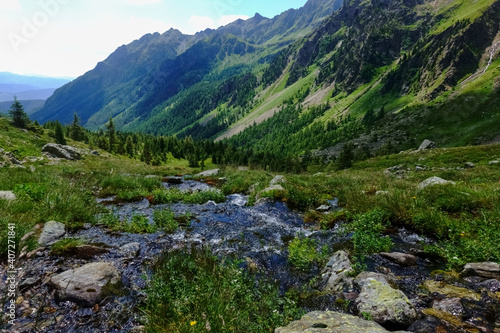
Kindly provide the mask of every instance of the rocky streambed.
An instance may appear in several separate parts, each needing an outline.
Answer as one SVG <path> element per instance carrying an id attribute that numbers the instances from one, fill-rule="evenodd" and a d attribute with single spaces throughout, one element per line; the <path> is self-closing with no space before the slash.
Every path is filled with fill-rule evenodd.
<path id="1" fill-rule="evenodd" d="M 84 229 L 71 234 L 66 233 L 63 225 L 56 222 L 45 224 L 39 241 L 43 246 L 29 254 L 21 254 L 18 297 L 16 301 L 16 324 L 10 327 L 4 324 L 2 332 L 140 332 L 144 330 L 138 304 L 145 299 L 144 289 L 150 276 L 150 264 L 164 252 L 176 249 L 189 249 L 193 246 L 208 246 L 214 254 L 244 259 L 243 267 L 274 279 L 279 285 L 282 292 L 308 285 L 308 292 L 299 302 L 308 313 L 302 320 L 291 323 L 288 327 L 277 328 L 275 332 L 381 332 L 394 331 L 429 332 L 500 332 L 500 267 L 493 263 L 468 264 L 462 274 L 440 271 L 444 264 L 423 250 L 430 240 L 403 229 L 388 232 L 394 243 L 393 252 L 376 254 L 369 257 L 364 273 L 356 274 L 348 252 L 350 235 L 342 232 L 342 224 L 331 230 L 319 230 L 317 226 L 305 224 L 301 215 L 288 209 L 285 203 L 260 199 L 254 207 L 246 207 L 248 196 L 237 194 L 228 196 L 225 203 L 151 205 L 147 199 L 131 203 L 118 203 L 112 198 L 99 199 L 100 203 L 123 218 L 138 214 L 152 218 L 155 210 L 170 209 L 178 216 L 188 213 L 190 217 L 176 233 L 133 234 L 111 231 L 103 225 L 86 225 Z M 314 240 L 319 248 L 326 246 L 332 254 L 325 267 L 317 266 L 306 272 L 295 269 L 288 261 L 288 244 L 299 234 Z M 77 246 L 69 256 L 51 256 L 49 244 L 64 237 L 86 239 L 85 245 Z M 188 191 L 201 191 L 211 189 L 208 184 L 179 178 L 164 185 Z M 6 267 L 2 272 L 2 282 L 6 279 Z M 321 210 L 335 209 L 337 207 L 322 207 Z"/>

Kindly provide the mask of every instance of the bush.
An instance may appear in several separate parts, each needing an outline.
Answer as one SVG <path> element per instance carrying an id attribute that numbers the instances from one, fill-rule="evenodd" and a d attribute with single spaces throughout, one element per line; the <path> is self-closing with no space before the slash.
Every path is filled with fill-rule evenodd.
<path id="1" fill-rule="evenodd" d="M 173 233 L 180 227 L 175 219 L 175 214 L 170 210 L 155 210 L 153 214 L 153 220 L 157 228 L 164 230 L 167 233 Z"/>
<path id="2" fill-rule="evenodd" d="M 358 215 L 349 226 L 347 230 L 354 231 L 352 238 L 355 255 L 362 256 L 380 252 L 389 252 L 393 244 L 391 238 L 381 236 L 381 233 L 385 230 L 388 225 L 387 213 L 379 209 L 375 209 L 367 213 Z"/>
<path id="3" fill-rule="evenodd" d="M 289 262 L 299 270 L 306 271 L 310 269 L 315 262 L 319 262 L 325 259 L 327 254 L 327 249 L 323 248 L 320 252 L 317 248 L 317 243 L 314 239 L 307 238 L 300 235 L 291 241 L 288 248 L 289 252 L 288 258 Z"/>

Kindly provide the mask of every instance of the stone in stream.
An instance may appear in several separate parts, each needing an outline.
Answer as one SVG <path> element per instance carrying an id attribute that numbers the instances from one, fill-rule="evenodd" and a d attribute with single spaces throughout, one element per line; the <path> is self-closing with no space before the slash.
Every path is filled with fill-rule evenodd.
<path id="1" fill-rule="evenodd" d="M 42 231 L 42 232 L 38 241 L 39 244 L 44 246 L 53 244 L 56 241 L 60 238 L 64 236 L 66 232 L 65 229 L 65 225 L 61 223 L 54 221 L 50 221 L 46 223 L 45 224 Z"/>
<path id="2" fill-rule="evenodd" d="M 423 287 L 431 293 L 436 293 L 452 298 L 471 299 L 469 300 L 479 301 L 482 299 L 480 294 L 468 289 L 448 284 L 444 282 L 428 280 L 428 281 L 424 282 Z"/>
<path id="3" fill-rule="evenodd" d="M 16 195 L 13 192 L 9 191 L 0 191 L 0 200 L 2 200 L 13 201 L 17 199 Z"/>
<path id="4" fill-rule="evenodd" d="M 393 262 L 401 266 L 412 266 L 416 264 L 416 257 L 410 254 L 396 252 L 392 253 L 380 253 L 381 256 L 388 259 Z"/>
<path id="5" fill-rule="evenodd" d="M 82 306 L 87 307 L 93 306 L 101 301 L 103 297 L 103 287 L 109 284 L 115 285 L 121 282 L 121 275 L 117 269 L 112 264 L 104 262 L 98 262 L 85 265 L 79 268 L 61 273 L 52 277 L 50 281 L 55 287 L 57 291 L 57 296 L 59 301 L 72 301 Z"/>
<path id="6" fill-rule="evenodd" d="M 445 299 L 433 301 L 432 308 L 441 311 L 446 312 L 453 315 L 457 317 L 461 317 L 464 313 L 464 308 L 459 298 L 445 298 Z"/>
<path id="7" fill-rule="evenodd" d="M 130 243 L 123 246 L 119 249 L 120 254 L 121 254 L 127 257 L 136 257 L 138 254 L 140 250 L 140 244 L 136 242 L 137 243 Z"/>
<path id="8" fill-rule="evenodd" d="M 485 262 L 483 263 L 472 263 L 466 264 L 463 271 L 462 271 L 461 275 L 465 276 L 476 275 L 484 278 L 495 279 L 500 279 L 500 264 L 493 262 Z"/>
<path id="9" fill-rule="evenodd" d="M 294 321 L 285 327 L 276 328 L 274 333 L 358 333 L 383 333 L 390 332 L 375 322 L 366 320 L 347 314 L 328 311 L 315 311 L 304 315 L 299 321 Z"/>
<path id="10" fill-rule="evenodd" d="M 395 289 L 391 286 L 387 277 L 381 274 L 376 273 L 362 272 L 355 280 L 355 284 L 361 287 L 361 292 L 356 301 L 357 308 L 359 312 L 368 314 L 377 322 L 383 324 L 389 324 L 401 326 L 407 326 L 417 319 L 417 313 L 406 296 L 402 291 Z"/>
<path id="11" fill-rule="evenodd" d="M 448 181 L 438 177 L 433 177 L 429 178 L 418 185 L 418 189 L 421 190 L 431 186 L 440 185 L 456 185 L 456 183 L 452 181 Z"/>
<path id="12" fill-rule="evenodd" d="M 353 285 L 353 279 L 351 276 L 352 272 L 354 271 L 348 255 L 345 251 L 338 251 L 332 256 L 324 269 L 322 275 L 323 279 L 327 281 L 324 290 L 329 291 L 336 293 L 340 293 L 345 289 L 352 289 Z"/>

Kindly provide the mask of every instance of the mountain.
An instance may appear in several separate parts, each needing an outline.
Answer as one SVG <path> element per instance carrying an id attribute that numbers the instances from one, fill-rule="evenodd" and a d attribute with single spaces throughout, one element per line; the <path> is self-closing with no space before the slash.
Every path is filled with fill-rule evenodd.
<path id="1" fill-rule="evenodd" d="M 303 7 L 297 10 L 290 10 L 271 19 L 265 18 L 258 14 L 246 21 L 239 20 L 216 30 L 207 30 L 190 37 L 172 29 L 162 34 L 150 34 L 119 48 L 93 70 L 58 90 L 47 102 L 43 109 L 35 115 L 35 119 L 42 121 L 58 119 L 67 123 L 72 121 L 74 111 L 81 117 L 82 123 L 91 128 L 98 128 L 108 121 L 109 117 L 118 117 L 117 125 L 123 127 L 133 122 L 138 118 L 147 119 L 152 109 L 182 91 L 198 83 L 206 81 L 216 81 L 250 69 L 267 62 L 279 50 L 311 31 L 325 18 L 341 6 L 341 0 L 331 0 L 323 1 L 311 0 Z"/>
<path id="2" fill-rule="evenodd" d="M 300 9 L 287 11 L 271 19 L 256 15 L 247 21 L 239 20 L 216 30 L 207 30 L 190 37 L 175 30 L 146 36 L 120 48 L 93 70 L 56 91 L 34 118 L 43 121 L 56 119 L 69 123 L 76 111 L 85 127 L 99 129 L 112 117 L 118 129 L 200 139 L 229 139 L 232 144 L 259 152 L 269 152 L 286 156 L 314 156 L 328 159 L 339 154 L 347 142 L 353 143 L 358 157 L 414 147 L 423 139 L 430 138 L 445 146 L 492 142 L 500 139 L 498 112 L 499 98 L 500 0 L 459 0 L 440 2 L 424 0 L 372 0 L 328 1 L 310 0 Z"/>
<path id="3" fill-rule="evenodd" d="M 51 96 L 56 89 L 71 81 L 69 79 L 61 78 L 56 78 L 33 76 L 27 76 L 15 74 L 7 72 L 0 72 L 0 102 L 12 102 L 15 96 L 17 96 L 19 100 L 23 101 L 32 100 L 45 100 Z M 38 105 L 37 109 L 41 107 L 43 105 Z"/>

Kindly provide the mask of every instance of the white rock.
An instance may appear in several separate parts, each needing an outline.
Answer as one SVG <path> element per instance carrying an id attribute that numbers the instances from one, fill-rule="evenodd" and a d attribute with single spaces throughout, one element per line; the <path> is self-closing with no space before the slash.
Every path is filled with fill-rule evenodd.
<path id="1" fill-rule="evenodd" d="M 52 244 L 60 238 L 64 236 L 66 232 L 65 229 L 65 225 L 61 223 L 54 221 L 50 221 L 44 224 L 44 226 L 38 242 L 41 245 L 50 245 Z"/>
<path id="2" fill-rule="evenodd" d="M 9 191 L 0 191 L 0 200 L 2 200 L 13 201 L 17 199 L 16 195 L 13 192 Z"/>
<path id="3" fill-rule="evenodd" d="M 432 177 L 424 181 L 418 185 L 418 189 L 422 190 L 430 186 L 441 185 L 456 185 L 456 183 L 452 181 L 448 181 L 438 177 Z"/>

